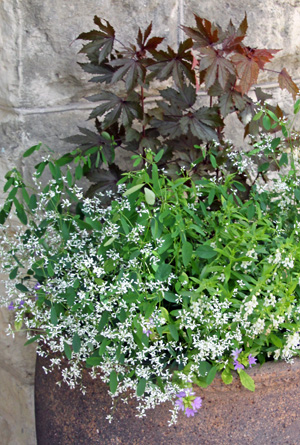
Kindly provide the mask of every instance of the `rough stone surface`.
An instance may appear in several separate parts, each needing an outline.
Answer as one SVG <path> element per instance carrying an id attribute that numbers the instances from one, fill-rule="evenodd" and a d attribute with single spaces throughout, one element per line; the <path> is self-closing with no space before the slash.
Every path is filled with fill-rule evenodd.
<path id="1" fill-rule="evenodd" d="M 242 387 L 237 375 L 231 385 L 224 385 L 220 376 L 216 377 L 212 385 L 205 389 L 195 388 L 197 395 L 202 397 L 203 401 L 202 407 L 194 418 L 187 418 L 183 415 L 179 416 L 177 425 L 169 426 L 171 404 L 164 404 L 146 412 L 147 416 L 141 419 L 136 418 L 136 408 L 132 399 L 125 405 L 119 400 L 113 413 L 114 419 L 111 424 L 105 419 L 110 412 L 111 403 L 106 386 L 98 379 L 93 380 L 85 373 L 83 382 L 87 387 L 87 392 L 83 396 L 79 389 L 71 390 L 66 386 L 59 387 L 54 383 L 60 379 L 60 371 L 45 375 L 42 366 L 47 366 L 47 360 L 38 357 L 36 373 L 36 408 L 38 445 L 59 445 L 74 444 L 73 438 L 76 437 L 76 445 L 143 444 L 186 445 L 190 444 L 213 445 L 235 445 L 239 443 L 273 445 L 277 444 L 294 445 L 299 443 L 300 432 L 300 408 L 299 404 L 300 388 L 300 362 L 298 358 L 292 366 L 284 362 L 268 363 L 260 367 L 258 365 L 247 371 L 255 381 L 256 389 L 254 393 Z"/>
<path id="2" fill-rule="evenodd" d="M 178 28 L 179 24 L 193 25 L 193 12 L 197 13 L 226 27 L 230 17 L 236 25 L 241 22 L 246 11 L 249 25 L 248 43 L 258 47 L 283 48 L 276 56 L 274 68 L 285 66 L 296 81 L 300 83 L 300 0 L 246 0 L 242 2 L 238 0 L 167 0 L 100 0 L 72 0 L 1 0 L 0 5 L 0 186 L 2 188 L 5 172 L 16 163 L 22 168 L 21 152 L 40 141 L 59 152 L 67 151 L 70 146 L 64 142 L 63 138 L 77 133 L 77 126 L 93 125 L 86 122 L 92 105 L 84 99 L 98 87 L 88 82 L 89 77 L 76 63 L 84 58 L 77 54 L 82 42 L 74 40 L 78 34 L 93 28 L 93 18 L 95 14 L 109 20 L 115 28 L 120 39 L 125 40 L 135 36 L 139 25 L 143 29 L 152 20 L 154 33 L 166 37 L 167 43 L 173 46 L 184 37 L 183 31 Z M 3 311 L 0 321 L 0 370 L 1 374 L 0 387 L 2 396 L 2 388 L 25 388 L 6 396 L 12 400 L 9 411 L 6 405 L 6 398 L 0 398 L 0 427 L 2 444 L 27 444 L 26 440 L 16 439 L 19 430 L 15 425 L 30 424 L 29 415 L 32 411 L 32 370 L 34 359 L 33 349 L 23 350 L 23 339 L 15 341 L 5 338 L 4 329 L 7 322 Z M 286 108 L 291 107 L 291 96 L 278 89 L 272 73 L 267 71 L 259 80 L 273 92 L 280 105 Z M 17 405 L 13 416 L 14 397 L 23 397 L 23 402 L 28 394 L 28 409 L 20 402 L 27 415 L 23 417 Z M 243 146 L 243 140 L 236 136 L 236 129 L 240 124 L 230 117 L 232 132 L 228 133 L 238 145 Z M 39 159 L 38 155 L 29 160 L 32 166 Z M 24 170 L 26 176 L 30 178 L 31 170 L 26 166 Z M 30 431 L 34 431 L 32 414 Z M 23 371 L 17 368 L 23 361 Z M 3 199 L 0 195 L 0 206 Z"/>
<path id="3" fill-rule="evenodd" d="M 0 365 L 0 388 L 1 392 L 0 409 L 0 441 L 1 445 L 35 445 L 36 441 L 34 417 L 34 379 L 35 347 L 31 345 L 24 347 L 26 341 L 26 337 L 23 333 L 19 333 L 14 339 L 6 335 L 5 330 L 11 320 L 11 315 L 6 309 L 0 308 L 0 352 L 1 356 Z"/>

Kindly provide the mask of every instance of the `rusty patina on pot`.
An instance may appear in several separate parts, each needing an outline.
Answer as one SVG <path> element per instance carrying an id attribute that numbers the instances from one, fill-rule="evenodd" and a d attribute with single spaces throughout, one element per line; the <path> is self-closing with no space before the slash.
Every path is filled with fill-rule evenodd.
<path id="1" fill-rule="evenodd" d="M 66 385 L 58 386 L 55 382 L 61 379 L 59 371 L 46 375 L 41 367 L 47 365 L 47 359 L 38 357 L 36 372 L 36 425 L 38 445 L 94 445 L 98 444 L 155 445 L 169 445 L 207 444 L 211 445 L 244 444 L 275 444 L 294 445 L 300 443 L 300 359 L 295 360 L 294 364 L 268 362 L 263 367 L 256 366 L 246 371 L 255 379 L 256 389 L 254 394 L 241 386 L 239 379 L 235 377 L 233 383 L 227 386 L 217 376 L 212 385 L 204 390 L 196 388 L 197 394 L 203 398 L 203 406 L 193 419 L 180 414 L 177 425 L 168 426 L 170 404 L 165 404 L 148 411 L 147 417 L 142 419 L 137 418 L 133 400 L 127 404 L 119 403 L 111 424 L 105 419 L 110 412 L 111 401 L 107 393 L 107 387 L 98 380 L 92 380 L 86 371 L 84 375 L 84 382 L 87 387 L 86 395 L 82 394 L 79 389 L 71 390 Z"/>

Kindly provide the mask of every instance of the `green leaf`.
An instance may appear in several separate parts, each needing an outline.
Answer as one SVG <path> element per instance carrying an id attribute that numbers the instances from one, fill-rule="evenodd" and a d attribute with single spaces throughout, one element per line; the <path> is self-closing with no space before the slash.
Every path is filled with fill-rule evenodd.
<path id="1" fill-rule="evenodd" d="M 214 257 L 217 256 L 217 253 L 211 246 L 207 245 L 202 245 L 197 248 L 196 252 L 195 252 L 198 257 L 205 259 L 209 259 Z"/>
<path id="2" fill-rule="evenodd" d="M 55 326 L 57 325 L 58 321 L 56 310 L 54 306 L 52 306 L 51 309 L 50 315 L 50 319 L 51 323 Z"/>
<path id="3" fill-rule="evenodd" d="M 155 279 L 160 281 L 164 281 L 168 278 L 172 271 L 172 268 L 170 264 L 162 263 L 160 263 L 155 275 Z"/>
<path id="4" fill-rule="evenodd" d="M 139 184 L 132 187 L 127 190 L 123 195 L 124 196 L 128 196 L 140 189 L 146 184 L 143 183 L 141 184 Z"/>
<path id="5" fill-rule="evenodd" d="M 254 115 L 253 120 L 254 121 L 256 121 L 260 119 L 263 113 L 262 109 L 261 111 L 260 111 Z"/>
<path id="6" fill-rule="evenodd" d="M 30 156 L 33 152 L 37 151 L 41 148 L 42 144 L 40 143 L 37 145 L 33 146 L 27 150 L 25 152 L 23 155 L 24 158 Z"/>
<path id="7" fill-rule="evenodd" d="M 206 377 L 206 382 L 209 386 L 212 383 L 216 375 L 217 371 L 217 367 L 215 366 L 213 366 L 208 373 L 208 375 Z"/>
<path id="8" fill-rule="evenodd" d="M 109 340 L 105 338 L 102 342 L 98 352 L 98 355 L 101 357 L 104 353 L 106 351 L 106 347 L 108 346 L 110 342 Z"/>
<path id="9" fill-rule="evenodd" d="M 137 391 L 137 396 L 140 397 L 144 394 L 146 387 L 146 380 L 145 378 L 141 378 L 138 383 L 136 393 Z"/>
<path id="10" fill-rule="evenodd" d="M 21 320 L 17 321 L 14 322 L 14 326 L 16 332 L 17 330 L 17 332 L 21 330 L 23 323 L 23 317 Z"/>
<path id="11" fill-rule="evenodd" d="M 69 239 L 69 230 L 67 225 L 64 220 L 63 222 L 62 220 L 61 226 L 61 230 L 62 236 L 65 242 L 66 241 Z"/>
<path id="12" fill-rule="evenodd" d="M 20 221 L 25 225 L 27 225 L 28 220 L 27 219 L 26 213 L 25 213 L 23 205 L 22 206 L 16 198 L 14 198 L 13 201 L 15 205 L 16 209 L 16 213 Z M 13 189 L 10 193 L 14 190 L 16 189 Z"/>
<path id="13" fill-rule="evenodd" d="M 49 261 L 47 268 L 48 275 L 51 277 L 53 277 L 55 274 L 52 263 L 53 262 Z"/>
<path id="14" fill-rule="evenodd" d="M 145 195 L 145 199 L 148 204 L 150 205 L 154 205 L 155 201 L 155 195 L 153 191 L 145 187 L 144 191 Z"/>
<path id="15" fill-rule="evenodd" d="M 66 356 L 68 360 L 70 360 L 72 356 L 72 351 L 70 346 L 65 342 L 64 343 L 64 351 Z"/>
<path id="16" fill-rule="evenodd" d="M 212 167 L 216 169 L 217 167 L 217 162 L 215 156 L 212 154 L 210 154 L 210 161 L 212 165 Z"/>
<path id="17" fill-rule="evenodd" d="M 273 333 L 272 332 L 269 336 L 270 341 L 276 346 L 279 348 L 282 348 L 283 346 L 281 339 L 278 337 Z"/>
<path id="18" fill-rule="evenodd" d="M 274 151 L 277 148 L 281 141 L 281 138 L 279 137 L 275 138 L 271 141 L 271 147 Z"/>
<path id="19" fill-rule="evenodd" d="M 154 160 L 155 162 L 159 162 L 161 159 L 164 153 L 164 149 L 161 149 L 156 155 L 154 158 Z"/>
<path id="20" fill-rule="evenodd" d="M 114 370 L 110 373 L 110 377 L 109 384 L 111 393 L 115 394 L 114 393 L 116 392 L 118 384 L 117 374 L 115 370 Z"/>
<path id="21" fill-rule="evenodd" d="M 18 266 L 16 267 L 10 272 L 9 277 L 11 280 L 15 279 L 17 275 L 18 271 Z"/>
<path id="22" fill-rule="evenodd" d="M 227 384 L 231 384 L 233 379 L 233 377 L 230 370 L 231 369 L 225 368 L 221 375 L 221 377 L 224 383 Z"/>
<path id="23" fill-rule="evenodd" d="M 78 181 L 79 180 L 82 178 L 83 174 L 83 169 L 81 165 L 79 164 L 78 164 L 75 170 L 75 177 Z"/>
<path id="24" fill-rule="evenodd" d="M 73 339 L 72 344 L 74 352 L 77 353 L 80 351 L 81 345 L 81 340 L 78 334 L 76 333 L 75 332 Z"/>
<path id="25" fill-rule="evenodd" d="M 244 387 L 253 392 L 255 389 L 255 384 L 253 379 L 242 369 L 241 368 L 238 372 L 240 377 L 241 382 Z"/>
<path id="26" fill-rule="evenodd" d="M 205 361 L 200 361 L 199 366 L 199 375 L 206 378 L 209 372 L 212 367 L 211 364 Z"/>
<path id="27" fill-rule="evenodd" d="M 270 118 L 266 115 L 264 115 L 263 118 L 263 125 L 264 127 L 267 131 L 271 129 L 271 122 Z"/>
<path id="28" fill-rule="evenodd" d="M 182 246 L 182 257 L 184 266 L 187 267 L 190 262 L 193 252 L 193 248 L 192 244 L 188 242 L 184 242 Z"/>
<path id="29" fill-rule="evenodd" d="M 35 194 L 32 194 L 30 197 L 28 205 L 30 209 L 31 211 L 32 209 L 32 211 L 36 209 L 37 205 L 37 198 Z"/>
<path id="30" fill-rule="evenodd" d="M 171 335 L 173 339 L 177 342 L 179 340 L 179 336 L 177 328 L 175 324 L 169 324 L 168 327 Z"/>
<path id="31" fill-rule="evenodd" d="M 29 289 L 25 286 L 23 284 L 19 283 L 18 285 L 17 283 L 15 287 L 22 292 L 29 292 Z"/>
<path id="32" fill-rule="evenodd" d="M 300 110 L 300 99 L 299 99 L 295 102 L 294 107 L 294 114 L 297 114 Z"/>
<path id="33" fill-rule="evenodd" d="M 67 302 L 67 303 L 69 306 L 73 306 L 75 301 L 75 289 L 72 287 L 68 287 L 66 290 L 65 295 Z"/>
<path id="34" fill-rule="evenodd" d="M 258 166 L 258 172 L 263 172 L 267 171 L 270 165 L 270 164 L 271 163 L 267 162 L 265 163 L 264 163 Z"/>
<path id="35" fill-rule="evenodd" d="M 173 303 L 176 302 L 177 298 L 175 294 L 170 292 L 164 292 L 164 298 L 165 300 Z"/>
<path id="36" fill-rule="evenodd" d="M 104 311 L 101 317 L 101 319 L 97 327 L 98 331 L 101 332 L 106 324 L 107 324 L 109 317 L 110 313 L 108 311 Z"/>
<path id="37" fill-rule="evenodd" d="M 295 189 L 294 192 L 296 199 L 300 201 L 300 189 Z"/>
<path id="38" fill-rule="evenodd" d="M 25 342 L 24 346 L 26 346 L 33 343 L 34 342 L 40 338 L 40 335 L 37 335 L 27 341 Z"/>
<path id="39" fill-rule="evenodd" d="M 109 239 L 109 240 L 105 242 L 103 246 L 106 247 L 110 245 L 114 242 L 117 237 L 115 236 Z"/>
<path id="40" fill-rule="evenodd" d="M 246 191 L 246 187 L 244 185 L 237 181 L 233 181 L 233 184 L 237 189 L 238 190 L 242 192 L 245 192 Z"/>
<path id="41" fill-rule="evenodd" d="M 86 359 L 86 364 L 90 367 L 101 365 L 100 364 L 102 360 L 101 357 L 90 357 Z"/>
<path id="42" fill-rule="evenodd" d="M 279 122 L 279 120 L 277 116 L 270 110 L 267 110 L 267 114 L 276 122 Z"/>
<path id="43" fill-rule="evenodd" d="M 288 163 L 288 157 L 287 153 L 283 153 L 279 161 L 279 165 L 280 167 L 284 165 L 287 165 Z"/>

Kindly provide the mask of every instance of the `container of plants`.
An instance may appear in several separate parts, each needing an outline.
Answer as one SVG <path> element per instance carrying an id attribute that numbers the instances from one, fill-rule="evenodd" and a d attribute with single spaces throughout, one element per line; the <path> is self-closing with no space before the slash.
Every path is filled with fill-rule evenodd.
<path id="1" fill-rule="evenodd" d="M 83 67 L 109 83 L 125 80 L 126 97 L 120 98 L 108 90 L 91 99 L 102 102 L 91 115 L 97 118 L 97 139 L 85 130 L 77 149 L 58 158 L 49 154 L 36 165 L 32 183 L 27 184 L 18 169 L 8 171 L 4 188 L 7 198 L 0 212 L 1 270 L 7 273 L 7 294 L 1 302 L 14 312 L 15 323 L 7 328 L 10 333 L 26 328 L 29 343 L 37 341 L 36 404 L 38 444 L 157 443 L 234 443 L 238 441 L 272 443 L 295 443 L 300 426 L 298 421 L 300 328 L 300 245 L 299 222 L 300 192 L 293 122 L 282 119 L 281 110 L 267 104 L 267 96 L 258 91 L 262 102 L 256 103 L 246 95 L 257 76 L 246 76 L 250 59 L 253 74 L 272 57 L 272 52 L 249 51 L 242 43 L 247 27 L 246 17 L 237 30 L 230 24 L 226 32 L 204 19 L 196 17 L 197 28 L 184 28 L 190 38 L 181 44 L 177 54 L 156 49 L 163 39 L 150 37 L 151 26 L 138 34 L 137 45 L 113 54 L 114 31 L 110 24 L 96 17 L 95 22 L 100 30 L 79 36 L 91 42 L 83 48 L 91 62 Z M 234 111 L 242 121 L 247 114 L 246 133 L 262 130 L 262 134 L 253 137 L 252 147 L 244 154 L 223 139 L 224 116 Z M 160 91 L 161 99 L 156 109 L 146 110 L 145 91 L 155 76 L 161 81 L 173 76 L 176 87 Z M 133 150 L 134 170 L 123 171 L 113 162 L 117 146 Z M 203 75 L 211 100 L 211 107 L 197 107 L 196 92 Z M 280 86 L 286 86 L 296 98 L 297 88 L 284 69 L 279 75 Z M 14 212 L 22 225 L 11 230 L 8 218 Z M 77 182 L 85 175 L 93 184 L 85 192 Z M 42 149 L 40 143 L 23 153 L 25 158 Z M 270 182 L 267 175 L 277 169 L 277 177 Z M 300 103 L 298 99 L 294 105 L 294 114 L 299 113 Z M 218 60 L 212 61 L 211 51 L 216 52 Z"/>

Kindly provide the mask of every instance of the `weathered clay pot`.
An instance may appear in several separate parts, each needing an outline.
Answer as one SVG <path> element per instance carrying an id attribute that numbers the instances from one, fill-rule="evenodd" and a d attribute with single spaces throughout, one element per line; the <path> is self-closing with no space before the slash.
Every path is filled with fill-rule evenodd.
<path id="1" fill-rule="evenodd" d="M 298 359 L 291 365 L 284 362 L 267 363 L 261 367 L 257 366 L 248 371 L 255 381 L 257 390 L 253 393 L 242 387 L 237 377 L 232 384 L 226 387 L 218 376 L 211 386 L 203 390 L 197 388 L 197 394 L 203 398 L 203 406 L 194 418 L 187 418 L 181 414 L 176 425 L 168 427 L 170 405 L 166 404 L 149 411 L 146 418 L 140 419 L 135 416 L 136 412 L 133 403 L 125 404 L 119 403 L 111 425 L 105 418 L 110 412 L 110 399 L 107 393 L 107 388 L 98 379 L 92 380 L 87 373 L 83 377 L 88 391 L 85 396 L 77 389 L 72 391 L 65 385 L 59 387 L 54 383 L 61 378 L 59 372 L 46 375 L 41 367 L 46 364 L 46 359 L 38 358 L 36 372 L 36 425 L 38 445 L 76 445 L 115 444 L 138 445 L 142 444 L 153 445 L 180 445 L 197 444 L 202 445 L 253 444 L 274 445 L 278 444 L 293 445 L 300 443 L 300 360 Z"/>

